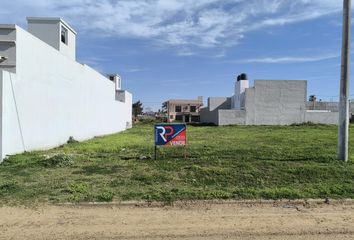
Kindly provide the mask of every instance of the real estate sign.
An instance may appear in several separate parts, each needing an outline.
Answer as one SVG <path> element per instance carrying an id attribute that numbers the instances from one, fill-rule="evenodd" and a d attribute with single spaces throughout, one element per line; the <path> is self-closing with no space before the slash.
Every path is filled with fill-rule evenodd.
<path id="1" fill-rule="evenodd" d="M 155 146 L 186 146 L 186 139 L 187 141 L 186 134 L 186 124 L 156 124 L 155 127 Z"/>

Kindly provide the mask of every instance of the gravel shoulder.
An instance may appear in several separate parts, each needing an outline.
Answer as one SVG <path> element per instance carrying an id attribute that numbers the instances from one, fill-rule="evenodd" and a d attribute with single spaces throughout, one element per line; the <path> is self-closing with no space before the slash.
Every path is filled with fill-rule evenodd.
<path id="1" fill-rule="evenodd" d="M 327 204 L 315 201 L 311 202 L 300 201 L 296 202 L 283 201 L 269 202 L 213 202 L 180 202 L 172 206 L 164 206 L 140 204 L 109 204 L 105 205 L 99 204 L 63 205 L 58 206 L 50 205 L 39 206 L 35 208 L 13 207 L 4 206 L 0 208 L 0 239 L 188 239 L 198 240 L 203 239 L 299 239 L 303 240 L 312 239 L 354 239 L 354 201 L 331 202 Z"/>

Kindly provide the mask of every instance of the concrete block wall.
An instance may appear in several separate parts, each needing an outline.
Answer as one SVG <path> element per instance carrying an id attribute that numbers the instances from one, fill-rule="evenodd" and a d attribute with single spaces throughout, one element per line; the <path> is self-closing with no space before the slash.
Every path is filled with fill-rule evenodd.
<path id="1" fill-rule="evenodd" d="M 219 125 L 219 110 L 222 109 L 230 109 L 231 107 L 231 98 L 229 97 L 212 97 L 208 98 L 208 106 L 200 110 L 200 114 L 201 122 L 208 123 L 212 123 L 216 125 Z"/>
<path id="2" fill-rule="evenodd" d="M 316 103 L 310 102 L 308 101 L 306 104 L 307 110 L 328 110 L 332 112 L 338 112 L 339 110 L 339 103 L 337 102 L 314 102 Z M 350 104 L 350 112 L 353 113 L 354 113 L 354 104 L 352 101 Z"/>
<path id="3" fill-rule="evenodd" d="M 0 69 L 1 122 L 1 159 L 9 154 L 14 154 L 32 150 L 51 148 L 63 144 L 72 136 L 78 140 L 84 140 L 97 136 L 115 133 L 126 129 L 131 126 L 132 116 L 131 117 L 132 95 L 128 92 L 124 92 L 125 99 L 116 100 L 115 84 L 88 66 L 80 64 L 64 55 L 19 27 L 16 27 L 17 67 L 16 74 Z"/>
<path id="4" fill-rule="evenodd" d="M 231 98 L 227 97 L 212 97 L 208 98 L 208 103 L 209 111 L 213 111 L 217 109 L 230 109 L 231 107 Z"/>
<path id="5" fill-rule="evenodd" d="M 220 109 L 219 111 L 218 109 L 218 125 L 222 126 L 223 125 L 245 125 L 246 123 L 246 112 L 245 110 L 227 109 L 229 110 L 224 109 Z"/>
<path id="6" fill-rule="evenodd" d="M 209 111 L 209 108 L 207 107 L 200 109 L 200 121 L 203 123 L 212 123 L 218 126 L 219 118 L 218 110 Z"/>
<path id="7" fill-rule="evenodd" d="M 304 122 L 308 122 L 326 124 L 338 124 L 339 114 L 338 112 L 322 112 L 310 111 L 306 111 L 305 114 L 305 118 Z"/>
<path id="8" fill-rule="evenodd" d="M 245 109 L 246 113 L 245 120 L 245 124 L 251 125 L 255 125 L 256 120 L 256 116 L 255 99 L 255 88 L 253 87 L 251 88 L 246 89 L 245 94 Z"/>
<path id="9" fill-rule="evenodd" d="M 253 99 L 247 99 L 248 103 L 246 103 L 247 119 L 246 124 L 263 125 L 288 125 L 294 123 L 302 123 L 304 120 L 304 113 L 306 109 L 305 101 L 307 96 L 306 92 L 307 88 L 307 82 L 298 80 L 281 80 L 277 81 L 267 80 L 256 80 L 255 82 Z M 250 93 L 248 97 L 252 97 Z M 250 110 L 250 114 L 248 114 Z"/>
<path id="10" fill-rule="evenodd" d="M 316 103 L 311 102 L 307 101 L 309 102 L 306 102 L 306 106 L 307 110 L 328 110 L 334 112 L 338 112 L 338 102 L 314 102 Z"/>

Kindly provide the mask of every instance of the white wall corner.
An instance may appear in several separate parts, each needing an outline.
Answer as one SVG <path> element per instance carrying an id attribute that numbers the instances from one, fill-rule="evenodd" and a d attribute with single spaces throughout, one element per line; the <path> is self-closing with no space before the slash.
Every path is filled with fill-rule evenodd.
<path id="1" fill-rule="evenodd" d="M 3 131 L 2 133 L 3 125 L 3 72 L 4 71 L 0 70 L 0 164 L 3 160 Z"/>
<path id="2" fill-rule="evenodd" d="M 27 151 L 47 149 L 65 143 L 70 136 L 74 136 L 78 140 L 83 140 L 98 136 L 124 131 L 131 122 L 131 107 L 132 95 L 126 91 L 122 91 L 122 102 L 115 100 L 114 84 L 108 81 L 107 78 L 88 66 L 80 64 L 64 56 L 51 46 L 19 27 L 16 31 L 17 44 L 16 49 L 18 73 L 10 75 L 8 70 L 0 71 L 0 161 L 7 155 L 22 153 L 26 149 Z M 67 113 L 76 112 L 75 117 Z"/>

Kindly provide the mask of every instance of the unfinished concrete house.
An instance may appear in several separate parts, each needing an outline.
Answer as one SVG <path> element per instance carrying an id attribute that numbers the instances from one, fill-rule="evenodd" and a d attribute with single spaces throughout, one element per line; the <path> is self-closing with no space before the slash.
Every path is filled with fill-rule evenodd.
<path id="1" fill-rule="evenodd" d="M 167 117 L 167 122 L 183 122 L 187 123 L 200 122 L 200 109 L 203 105 L 203 98 L 201 97 L 196 98 L 198 99 L 171 99 L 163 103 L 163 111 L 167 113 L 168 119 Z"/>
<path id="2" fill-rule="evenodd" d="M 318 107 L 314 107 L 313 103 L 307 101 L 307 81 L 303 80 L 254 80 L 254 87 L 249 87 L 249 81 L 246 74 L 242 74 L 237 77 L 235 85 L 235 92 L 233 96 L 229 97 L 212 97 L 208 98 L 208 103 L 207 107 L 201 109 L 201 122 L 208 123 L 212 123 L 216 125 L 287 125 L 299 123 L 309 122 L 325 124 L 337 124 L 338 120 L 338 103 L 316 103 Z M 354 110 L 352 104 L 350 110 Z"/>

